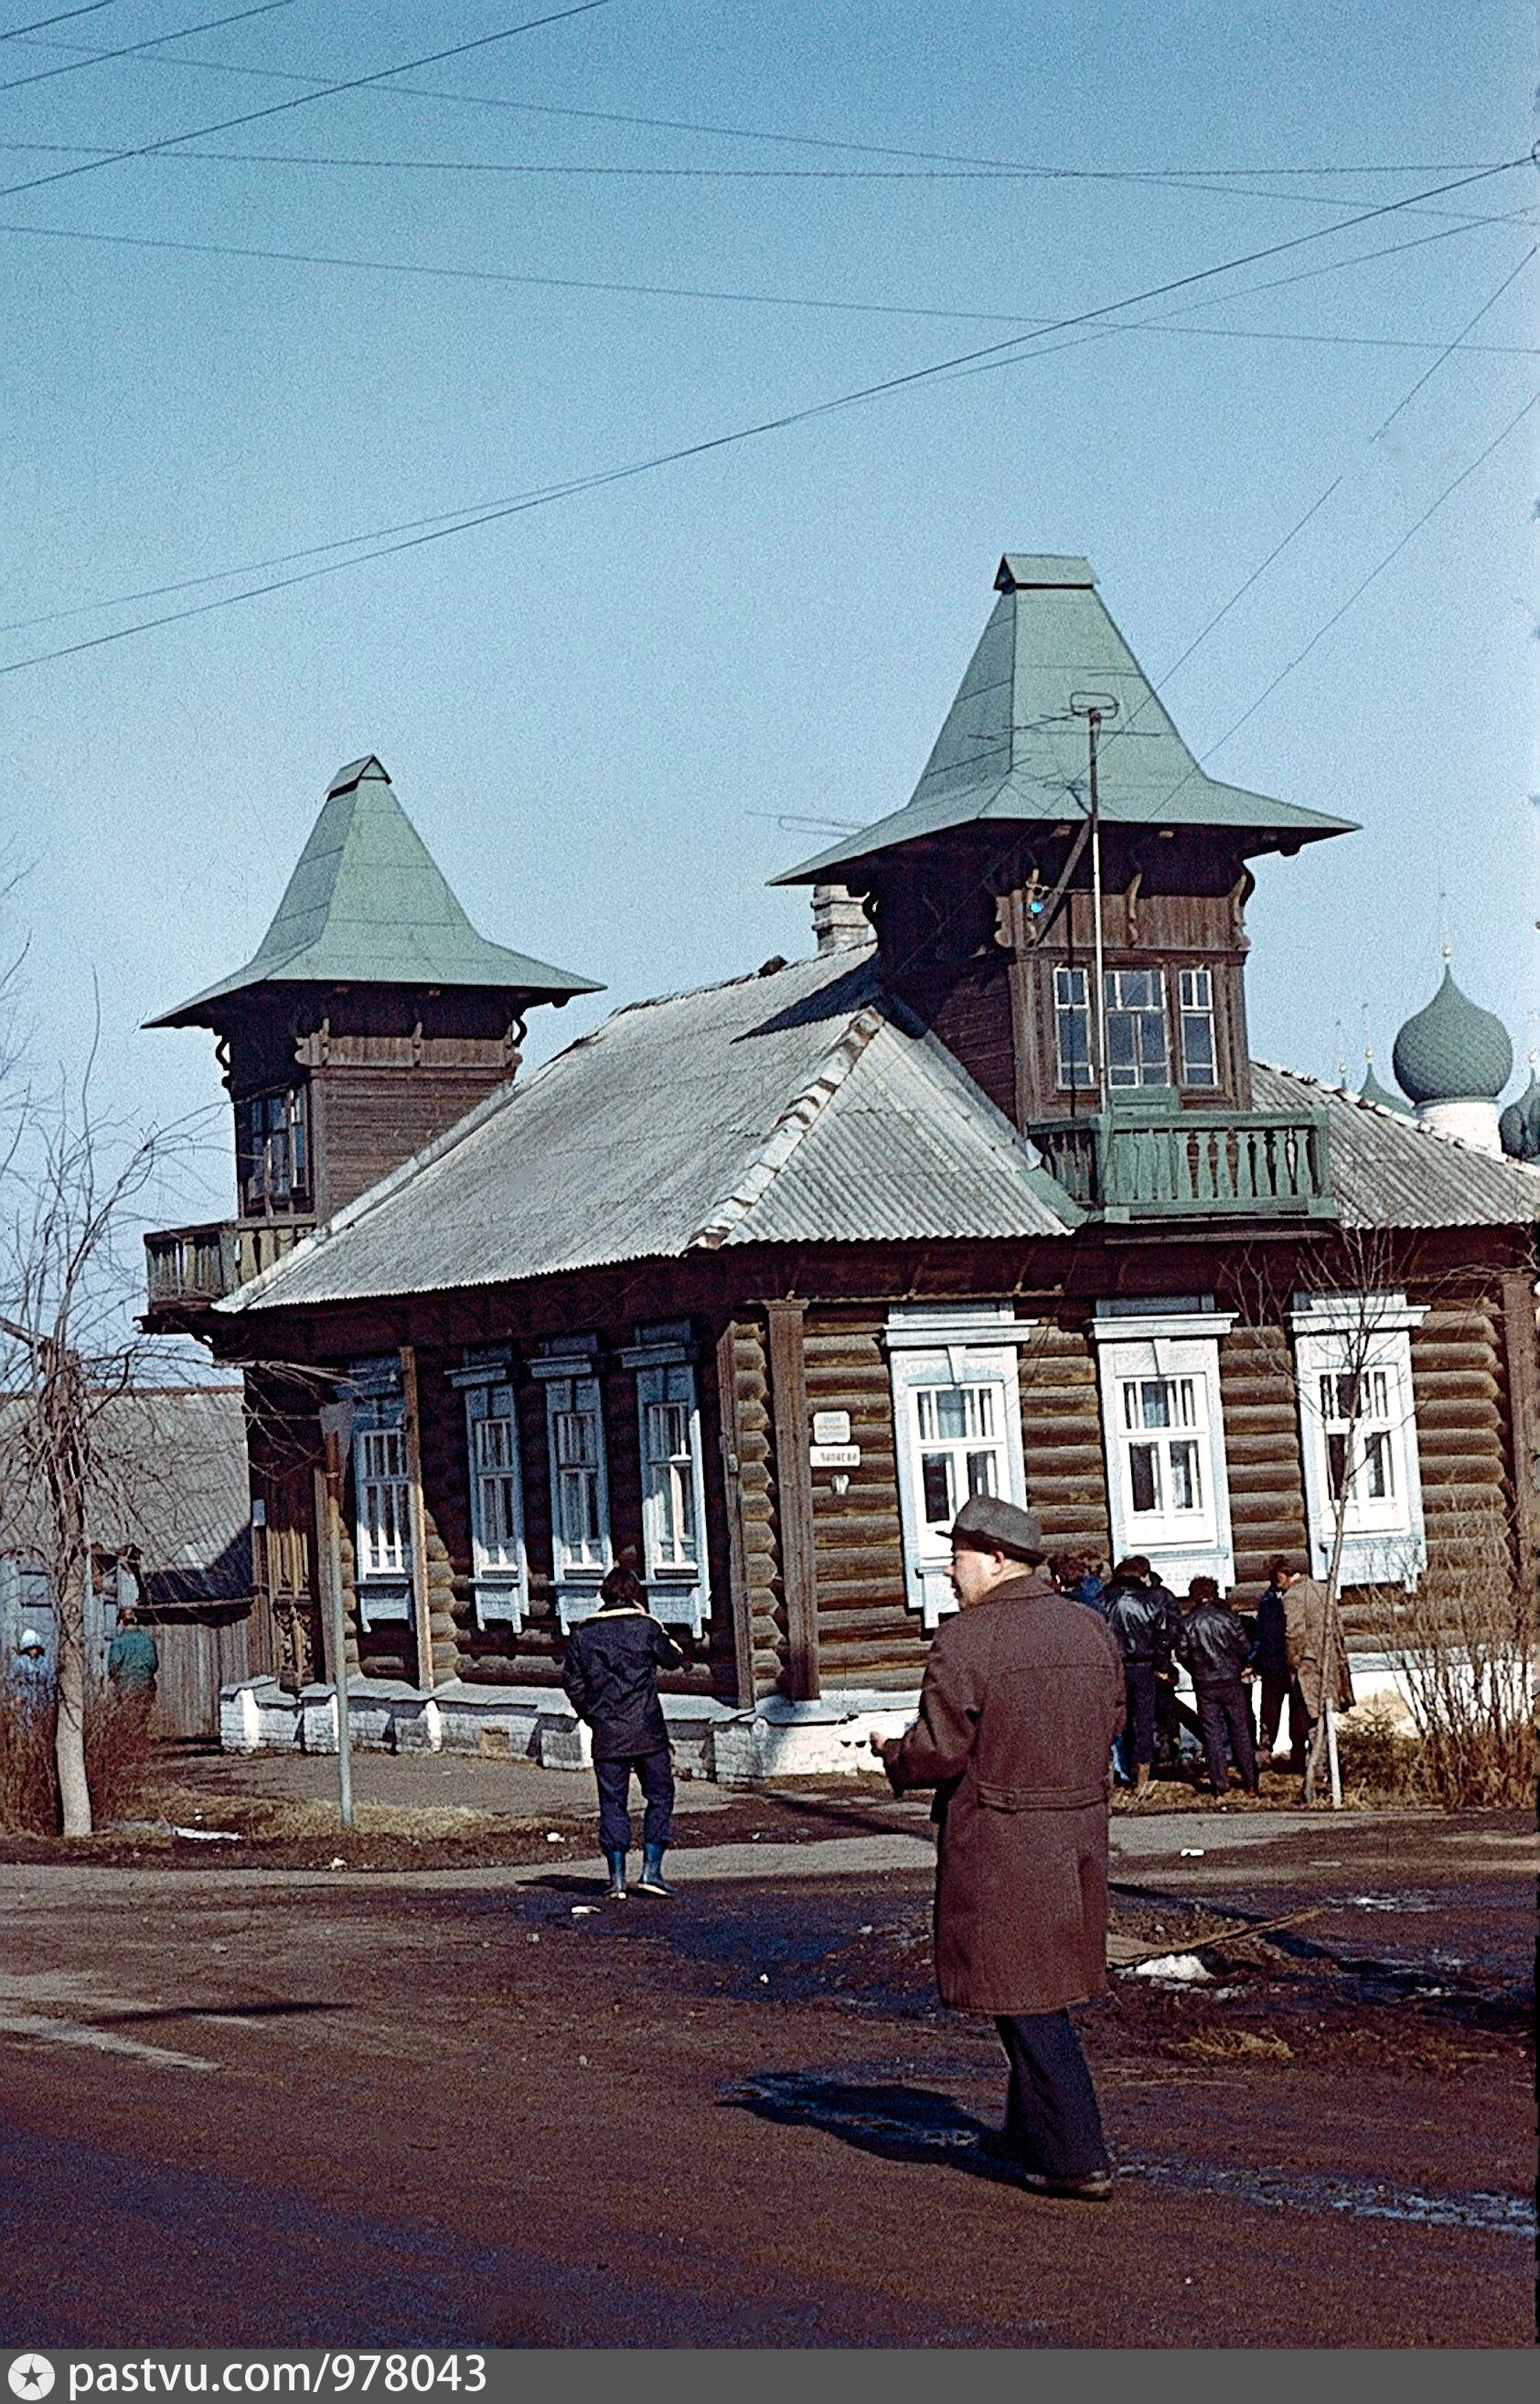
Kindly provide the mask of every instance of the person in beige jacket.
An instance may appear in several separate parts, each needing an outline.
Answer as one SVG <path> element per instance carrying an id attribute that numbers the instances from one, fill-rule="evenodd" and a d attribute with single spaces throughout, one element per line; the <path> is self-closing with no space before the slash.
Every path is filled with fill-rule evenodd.
<path id="1" fill-rule="evenodd" d="M 1296 1692 L 1307 1721 L 1304 1773 L 1307 1795 L 1312 1791 L 1324 1726 L 1325 1677 L 1329 1596 L 1326 1585 L 1312 1576 L 1290 1569 L 1273 1577 L 1284 1604 L 1286 1656 Z M 1333 1704 L 1339 1712 L 1353 1708 L 1353 1685 L 1339 1618 L 1335 1649 Z"/>
<path id="2" fill-rule="evenodd" d="M 1106 1992 L 1108 1807 L 1111 1746 L 1124 1721 L 1124 1680 L 1119 1654 L 1099 1615 L 1056 1589 L 1043 1572 L 1044 1550 L 1038 1516 L 989 1495 L 966 1502 L 953 1524 L 951 1582 L 962 1609 L 937 1630 L 924 1672 L 917 1721 L 901 1739 L 873 1740 L 895 1792 L 933 1787 L 938 1837 L 934 1939 L 937 1985 L 947 2006 L 993 2017 L 1010 2065 L 1006 2122 L 1000 2152 L 1020 2184 L 1054 2194 L 1096 2201 L 1111 2193 L 1111 2169 L 1092 2085 L 1067 2007 Z"/>

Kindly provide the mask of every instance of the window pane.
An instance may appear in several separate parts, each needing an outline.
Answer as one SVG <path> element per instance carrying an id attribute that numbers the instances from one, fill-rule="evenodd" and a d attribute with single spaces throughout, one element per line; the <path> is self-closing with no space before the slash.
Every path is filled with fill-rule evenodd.
<path id="1" fill-rule="evenodd" d="M 940 1438 L 962 1438 L 968 1434 L 965 1390 L 953 1388 L 939 1391 L 936 1395 L 936 1433 Z"/>
<path id="2" fill-rule="evenodd" d="M 955 1516 L 950 1501 L 950 1464 L 948 1455 L 923 1455 L 922 1466 L 926 1522 L 933 1526 L 949 1526 Z"/>
<path id="3" fill-rule="evenodd" d="M 1362 1496 L 1377 1500 L 1390 1499 L 1394 1492 L 1392 1460 L 1389 1439 L 1383 1433 L 1376 1433 L 1367 1437 L 1359 1480 Z"/>
<path id="4" fill-rule="evenodd" d="M 1346 1468 L 1346 1437 L 1344 1433 L 1328 1432 L 1326 1438 L 1327 1477 L 1329 1497 L 1335 1502 L 1342 1495 Z"/>
<path id="5" fill-rule="evenodd" d="M 995 1493 L 995 1454 L 992 1451 L 978 1451 L 967 1454 L 968 1495 L 992 1494 Z"/>
<path id="6" fill-rule="evenodd" d="M 1054 974 L 1055 1023 L 1057 1053 L 1057 1082 L 1061 1088 L 1087 1089 L 1092 1083 L 1087 977 L 1085 970 L 1059 968 Z"/>
<path id="7" fill-rule="evenodd" d="M 1172 1423 L 1172 1386 L 1165 1380 L 1147 1380 L 1142 1382 L 1142 1424 L 1145 1429 L 1169 1427 Z"/>
<path id="8" fill-rule="evenodd" d="M 1153 1513 L 1160 1507 L 1158 1455 L 1154 1446 L 1135 1445 L 1130 1447 L 1129 1453 L 1132 1511 L 1136 1514 Z"/>
<path id="9" fill-rule="evenodd" d="M 1201 1492 L 1196 1443 L 1184 1440 L 1172 1444 L 1170 1452 L 1172 1508 L 1180 1511 L 1196 1511 L 1201 1509 Z"/>

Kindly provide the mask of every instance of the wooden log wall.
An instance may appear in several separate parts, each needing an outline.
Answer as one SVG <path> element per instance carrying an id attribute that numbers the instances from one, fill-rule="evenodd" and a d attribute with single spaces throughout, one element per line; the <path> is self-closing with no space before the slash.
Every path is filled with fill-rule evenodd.
<path id="1" fill-rule="evenodd" d="M 423 1061 L 416 1067 L 332 1066 L 311 1071 L 311 1133 L 316 1210 L 326 1218 L 458 1122 L 496 1085 L 506 1082 L 507 1071 L 487 1065 Z"/>
<path id="2" fill-rule="evenodd" d="M 917 1612 L 908 1608 L 896 1478 L 894 1420 L 888 1363 L 879 1343 L 879 1324 L 870 1308 L 810 1310 L 805 1338 L 808 1412 L 828 1409 L 849 1410 L 852 1442 L 861 1447 L 861 1460 L 843 1496 L 835 1492 L 830 1470 L 812 1472 L 814 1532 L 822 1679 L 825 1690 L 856 1687 L 913 1689 L 919 1683 L 929 1641 Z"/>
<path id="3" fill-rule="evenodd" d="M 738 1444 L 740 1501 L 754 1684 L 759 1694 L 785 1692 L 789 1663 L 789 1639 L 781 1572 L 767 1335 L 761 1320 L 745 1316 L 730 1323 Z"/>
<path id="4" fill-rule="evenodd" d="M 1464 1296 L 1443 1294 L 1433 1300 L 1420 1327 L 1411 1334 L 1411 1350 L 1423 1503 L 1430 1563 L 1437 1557 L 1455 1573 L 1475 1566 L 1490 1541 L 1490 1516 L 1494 1508 L 1506 1516 L 1513 1498 L 1511 1456 L 1506 1439 L 1507 1379 L 1500 1292 L 1477 1292 Z"/>
<path id="5" fill-rule="evenodd" d="M 1104 1557 L 1110 1542 L 1096 1367 L 1084 1330 L 1043 1321 L 1018 1353 L 1027 1503 L 1041 1514 L 1045 1542 L 1050 1553 L 1070 1552 L 1095 1559 Z"/>
<path id="6" fill-rule="evenodd" d="M 1297 1390 L 1291 1344 L 1283 1328 L 1239 1321 L 1219 1346 L 1221 1395 L 1229 1489 L 1237 1600 L 1253 1606 L 1266 1585 L 1269 1561 L 1277 1554 L 1289 1554 L 1303 1567 L 1308 1556 Z"/>

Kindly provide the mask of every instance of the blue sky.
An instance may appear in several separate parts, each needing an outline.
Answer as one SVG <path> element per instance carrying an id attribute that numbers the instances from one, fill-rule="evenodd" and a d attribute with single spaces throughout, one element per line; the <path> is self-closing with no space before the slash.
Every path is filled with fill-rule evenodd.
<path id="1" fill-rule="evenodd" d="M 103 1093 L 132 1120 L 172 1119 L 221 1099 L 208 1038 L 137 1027 L 254 951 L 337 765 L 374 750 L 482 932 L 605 981 L 608 995 L 534 1020 L 536 1057 L 620 1002 L 808 949 L 805 896 L 765 880 L 820 846 L 819 821 L 866 821 L 906 800 L 987 615 L 1003 549 L 1083 552 L 1144 666 L 1158 680 L 1319 499 L 1322 505 L 1164 689 L 1186 737 L 1228 779 L 1362 821 L 1364 832 L 1264 867 L 1251 914 L 1253 1048 L 1330 1077 L 1341 1022 L 1356 1082 L 1366 999 L 1382 1073 L 1395 1026 L 1432 993 L 1446 921 L 1460 981 L 1508 1024 L 1519 1060 L 1539 1037 L 1532 551 L 1539 407 L 1498 441 L 1540 386 L 1535 170 L 1524 166 L 956 373 L 240 605 L 0 675 L 0 772 L 34 1060 L 79 1059 L 100 983 Z M 243 574 L 151 603 L 122 596 L 562 483 L 758 423 L 1094 309 L 1523 155 L 1532 140 L 1533 12 L 1519 5 L 1126 6 L 618 0 L 441 64 L 155 155 L 33 180 L 512 26 L 542 7 L 290 5 L 126 59 L 82 60 L 235 11 L 215 0 L 118 0 L 0 45 L 0 184 L 8 278 L 0 667 L 269 580 Z M 224 1126 L 163 1205 L 192 1216 L 229 1199 Z M 1219 740 L 1388 553 L 1385 570 L 1228 742 Z M 0 32 L 59 13 L 59 0 L 12 0 Z"/>

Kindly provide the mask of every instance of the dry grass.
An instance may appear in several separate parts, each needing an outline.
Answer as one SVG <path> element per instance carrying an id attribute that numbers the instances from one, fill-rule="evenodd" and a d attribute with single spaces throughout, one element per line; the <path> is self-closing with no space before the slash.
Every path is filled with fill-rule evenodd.
<path id="1" fill-rule="evenodd" d="M 1471 1508 L 1448 1528 L 1415 1594 L 1376 1588 L 1368 1599 L 1375 1633 L 1401 1671 L 1420 1740 L 1416 1775 L 1422 1794 L 1446 1809 L 1529 1806 L 1534 1798 L 1537 1760 L 1533 1691 L 1537 1640 L 1535 1595 L 1521 1590 L 1515 1572 L 1515 1549 L 1506 1517 L 1500 1510 Z"/>
<path id="2" fill-rule="evenodd" d="M 336 1838 L 340 1830 L 336 1797 L 304 1799 L 232 1796 L 213 1806 L 206 1792 L 159 1782 L 145 1798 L 157 1818 L 177 1825 L 237 1833 L 255 1842 L 304 1843 Z M 547 1824 L 468 1806 L 403 1806 L 360 1801 L 354 1807 L 354 1834 L 361 1838 L 388 1838 L 412 1843 L 438 1843 L 505 1837 Z"/>
<path id="3" fill-rule="evenodd" d="M 1205 2032 L 1184 2040 L 1177 2048 L 1184 2055 L 1213 2061 L 1293 2061 L 1294 2050 L 1284 2039 L 1271 2033 L 1225 2028 Z"/>
<path id="4" fill-rule="evenodd" d="M 153 1770 L 155 1748 L 143 1705 L 101 1687 L 88 1697 L 85 1731 L 86 1767 L 97 1825 L 144 1810 Z M 0 1830 L 18 1834 L 54 1835 L 61 1824 L 54 1753 L 55 1712 L 51 1701 L 40 1710 L 8 1694 L 0 1698 Z"/>

